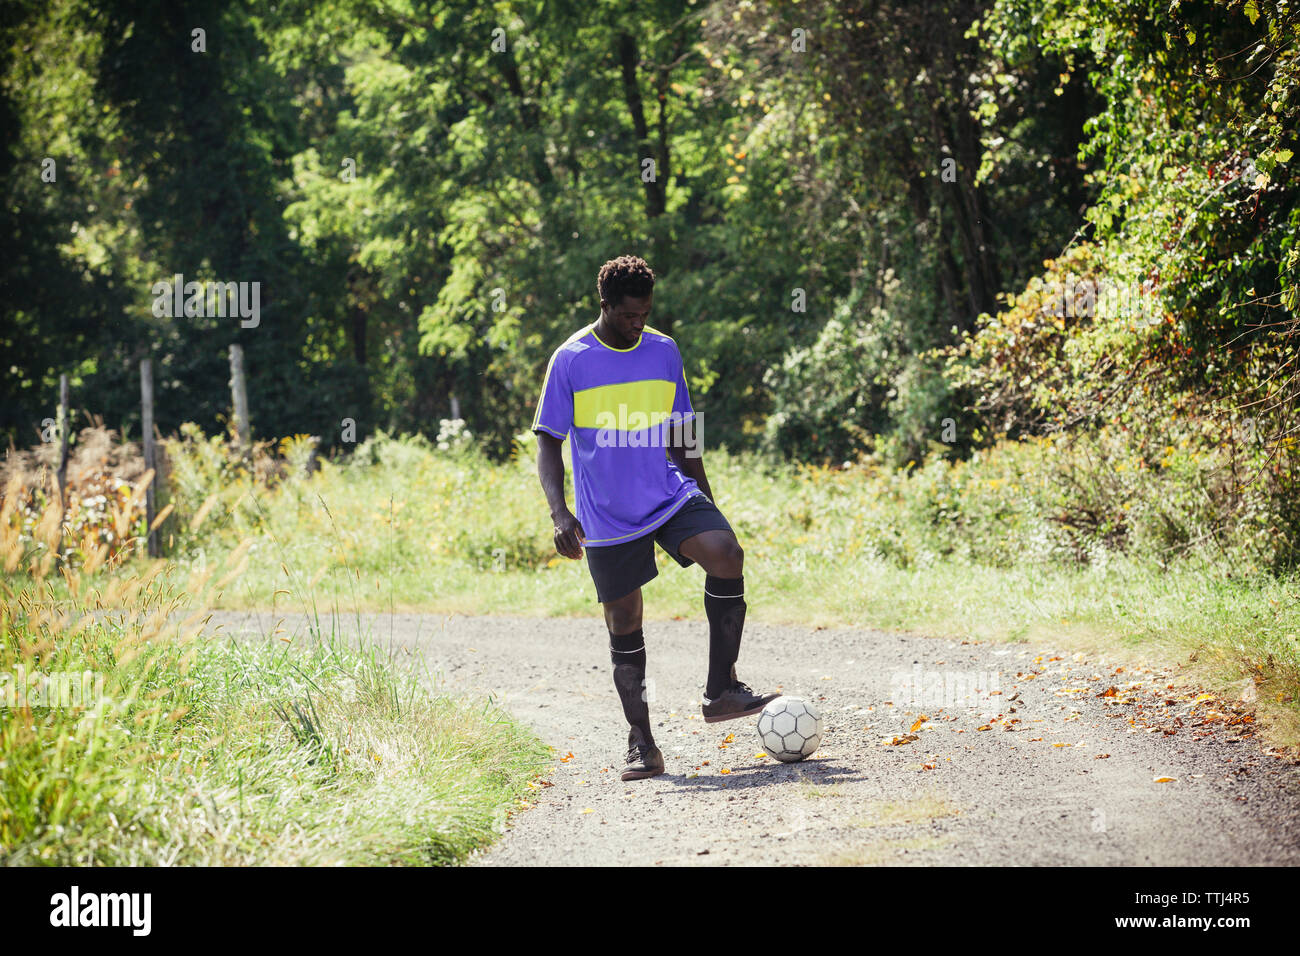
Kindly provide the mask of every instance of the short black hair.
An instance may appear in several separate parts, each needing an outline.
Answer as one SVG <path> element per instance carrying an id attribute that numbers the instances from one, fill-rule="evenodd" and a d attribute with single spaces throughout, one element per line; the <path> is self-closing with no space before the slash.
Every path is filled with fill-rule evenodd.
<path id="1" fill-rule="evenodd" d="M 621 256 L 604 263 L 599 271 L 597 279 L 599 297 L 613 306 L 620 305 L 624 297 L 645 298 L 652 293 L 655 280 L 654 273 L 644 260 L 635 256 Z"/>

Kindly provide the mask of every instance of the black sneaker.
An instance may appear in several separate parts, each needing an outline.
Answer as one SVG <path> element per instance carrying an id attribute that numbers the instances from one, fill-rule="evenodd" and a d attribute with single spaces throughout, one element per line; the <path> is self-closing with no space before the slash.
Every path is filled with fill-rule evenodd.
<path id="1" fill-rule="evenodd" d="M 636 728 L 632 728 L 629 733 L 628 743 L 629 747 L 626 757 L 626 766 L 621 775 L 621 780 L 626 781 L 651 777 L 664 773 L 665 769 L 665 762 L 661 751 L 657 746 L 645 744 L 640 733 Z"/>
<path id="2" fill-rule="evenodd" d="M 761 695 L 755 693 L 750 687 L 736 679 L 734 666 L 732 672 L 733 685 L 715 699 L 703 698 L 702 712 L 706 723 L 717 722 L 759 714 L 767 704 L 781 695 L 777 693 Z"/>

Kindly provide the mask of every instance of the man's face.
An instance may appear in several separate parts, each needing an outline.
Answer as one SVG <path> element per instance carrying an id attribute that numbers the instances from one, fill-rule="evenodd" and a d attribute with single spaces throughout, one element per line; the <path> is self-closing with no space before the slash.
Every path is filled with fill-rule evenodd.
<path id="1" fill-rule="evenodd" d="M 621 340 L 608 343 L 617 348 L 629 348 L 636 345 L 645 326 L 652 307 L 653 293 L 643 298 L 625 296 L 619 304 L 613 305 L 603 299 L 601 303 L 602 316 L 606 327 L 612 333 L 612 337 Z"/>

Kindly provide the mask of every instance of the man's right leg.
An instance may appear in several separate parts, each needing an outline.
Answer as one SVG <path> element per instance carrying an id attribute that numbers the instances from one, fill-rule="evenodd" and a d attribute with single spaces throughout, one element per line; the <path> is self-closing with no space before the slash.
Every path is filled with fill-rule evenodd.
<path id="1" fill-rule="evenodd" d="M 637 589 L 624 597 L 604 604 L 605 619 L 610 636 L 610 646 L 614 680 L 626 718 L 630 726 L 641 733 L 643 742 L 649 747 L 654 744 L 650 723 L 645 681 L 646 656 L 642 626 L 643 607 L 641 589 Z"/>
<path id="2" fill-rule="evenodd" d="M 628 764 L 621 778 L 627 780 L 653 776 L 664 771 L 662 755 L 655 746 L 650 723 L 645 677 L 646 657 L 642 627 L 642 591 L 638 588 L 622 598 L 603 604 L 610 642 L 615 685 L 627 720 L 630 726 Z"/>

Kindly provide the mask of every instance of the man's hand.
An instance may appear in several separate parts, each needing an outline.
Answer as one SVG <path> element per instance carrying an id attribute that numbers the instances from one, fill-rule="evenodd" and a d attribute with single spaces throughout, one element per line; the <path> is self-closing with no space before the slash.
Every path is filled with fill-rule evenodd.
<path id="1" fill-rule="evenodd" d="M 557 552 L 563 556 L 573 559 L 578 559 L 582 557 L 582 547 L 585 543 L 585 533 L 576 517 L 566 510 L 555 519 L 554 539 Z"/>
<path id="2" fill-rule="evenodd" d="M 564 478 L 564 467 L 562 455 L 562 441 L 543 431 L 538 431 L 538 471 L 540 480 L 550 508 L 555 527 L 554 537 L 557 553 L 575 560 L 582 557 L 582 548 L 585 543 L 585 533 L 577 519 L 569 510 L 565 501 Z"/>

